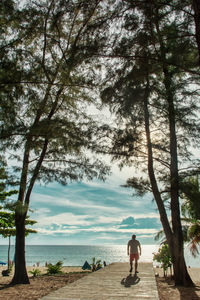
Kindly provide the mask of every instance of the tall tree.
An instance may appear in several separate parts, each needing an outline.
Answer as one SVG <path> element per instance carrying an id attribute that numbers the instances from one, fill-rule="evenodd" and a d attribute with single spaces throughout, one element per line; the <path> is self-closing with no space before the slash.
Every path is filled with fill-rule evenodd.
<path id="1" fill-rule="evenodd" d="M 104 17 L 98 18 L 97 10 L 102 9 L 100 0 L 92 1 L 46 0 L 39 3 L 27 1 L 18 8 L 18 29 L 12 28 L 20 42 L 13 48 L 7 48 L 10 56 L 14 56 L 15 70 L 20 69 L 20 75 L 15 84 L 4 83 L 4 91 L 6 85 L 11 92 L 13 87 L 20 87 L 20 93 L 12 95 L 10 108 L 12 107 L 14 117 L 12 121 L 7 123 L 4 112 L 5 104 L 0 113 L 1 121 L 0 125 L 1 151 L 10 151 L 9 161 L 14 163 L 18 162 L 14 169 L 19 175 L 19 191 L 17 204 L 15 212 L 16 237 L 15 272 L 11 284 L 29 283 L 26 267 L 25 256 L 25 222 L 30 202 L 32 190 L 37 179 L 45 182 L 56 181 L 62 184 L 66 184 L 70 181 L 95 178 L 104 179 L 109 170 L 102 162 L 90 155 L 90 150 L 96 144 L 95 134 L 98 129 L 96 124 L 89 115 L 87 109 L 95 100 L 95 87 L 93 83 L 93 70 L 87 67 L 91 57 L 101 45 L 103 36 L 98 36 L 98 25 L 104 22 Z"/>
<path id="2" fill-rule="evenodd" d="M 111 131 L 111 138 L 113 142 L 104 147 L 103 150 L 113 155 L 113 159 L 120 161 L 120 166 L 127 165 L 140 169 L 140 179 L 137 175 L 127 181 L 127 185 L 132 187 L 142 194 L 147 191 L 153 192 L 167 240 L 171 251 L 176 284 L 188 286 L 193 284 L 185 266 L 183 247 L 183 239 L 180 215 L 179 194 L 179 177 L 183 175 L 184 167 L 188 168 L 193 172 L 199 172 L 198 161 L 189 165 L 191 154 L 189 150 L 189 145 L 194 145 L 199 138 L 199 131 L 196 112 L 198 111 L 198 107 L 196 87 L 191 86 L 191 83 L 198 84 L 197 79 L 188 72 L 182 72 L 186 70 L 197 69 L 197 60 L 193 59 L 197 53 L 190 39 L 180 30 L 183 20 L 178 18 L 178 13 L 173 5 L 169 5 L 163 1 L 127 1 L 122 20 L 123 34 L 120 38 L 115 37 L 115 46 L 110 54 L 111 59 L 115 55 L 115 70 L 111 62 L 111 68 L 107 73 L 106 83 L 107 87 L 102 93 L 103 102 L 109 104 L 111 108 L 117 115 L 117 124 L 119 128 Z M 169 208 L 170 208 L 172 224 L 168 221 Z M 168 202 L 163 201 L 170 193 L 170 198 Z"/>

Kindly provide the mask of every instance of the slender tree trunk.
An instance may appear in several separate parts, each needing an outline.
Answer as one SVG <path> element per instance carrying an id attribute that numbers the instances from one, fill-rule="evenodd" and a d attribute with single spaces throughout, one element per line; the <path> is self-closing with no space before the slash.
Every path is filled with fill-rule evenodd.
<path id="1" fill-rule="evenodd" d="M 198 0 L 193 0 L 193 7 L 194 13 L 195 29 L 195 35 L 198 49 L 199 57 L 199 66 L 200 64 L 200 1 Z"/>
<path id="2" fill-rule="evenodd" d="M 171 207 L 172 229 L 172 239 L 167 239 L 172 257 L 173 266 L 174 270 L 174 277 L 176 285 L 190 286 L 194 285 L 190 277 L 186 267 L 184 256 L 184 248 L 183 241 L 182 226 L 180 217 L 179 196 L 179 183 L 178 160 L 177 146 L 176 125 L 176 120 L 174 104 L 173 80 L 172 76 L 169 71 L 166 56 L 166 50 L 161 31 L 159 21 L 160 17 L 159 12 L 159 5 L 157 0 L 152 1 L 153 6 L 152 7 L 154 15 L 154 23 L 157 34 L 160 47 L 160 54 L 164 79 L 164 83 L 165 89 L 166 99 L 168 106 L 168 120 L 169 124 L 170 146 L 170 181 Z"/>
<path id="3" fill-rule="evenodd" d="M 171 92 L 171 79 L 167 69 L 168 68 L 164 69 L 166 94 L 168 105 L 169 130 L 170 134 L 170 152 L 171 162 L 170 166 L 171 194 L 171 214 L 172 218 L 173 238 L 173 243 L 171 251 L 172 255 L 172 259 L 174 268 L 174 273 L 175 281 L 176 285 L 192 286 L 193 284 L 186 267 L 184 256 L 184 246 L 182 228 L 181 220 L 180 216 L 179 193 L 179 182 L 178 163 L 177 142 L 176 131 L 175 116 L 175 112 L 173 100 L 173 96 Z"/>
<path id="4" fill-rule="evenodd" d="M 153 193 L 156 202 L 160 215 L 160 219 L 163 226 L 164 231 L 169 243 L 172 243 L 172 233 L 171 229 L 166 212 L 166 210 L 160 194 L 157 182 L 154 171 L 153 160 L 153 154 L 151 140 L 150 130 L 149 121 L 149 117 L 148 102 L 150 87 L 149 89 L 149 84 L 148 73 L 147 76 L 147 80 L 144 98 L 144 109 L 145 127 L 146 139 L 147 143 L 148 161 L 148 173 Z"/>
<path id="5" fill-rule="evenodd" d="M 9 236 L 9 240 L 8 253 L 8 271 L 10 268 L 10 255 L 11 241 L 11 236 Z"/>
<path id="6" fill-rule="evenodd" d="M 16 212 L 16 237 L 15 256 L 15 272 L 11 284 L 30 284 L 26 268 L 25 255 L 25 222 L 26 214 L 21 214 Z"/>

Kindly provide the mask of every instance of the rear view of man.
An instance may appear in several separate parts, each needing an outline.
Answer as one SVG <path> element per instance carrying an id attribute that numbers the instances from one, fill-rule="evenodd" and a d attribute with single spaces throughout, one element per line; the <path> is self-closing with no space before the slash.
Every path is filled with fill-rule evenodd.
<path id="1" fill-rule="evenodd" d="M 138 263 L 139 255 L 141 255 L 141 246 L 139 241 L 137 240 L 136 239 L 136 235 L 132 235 L 132 239 L 130 240 L 129 241 L 127 245 L 127 254 L 130 255 L 130 273 L 132 272 L 132 268 L 133 260 L 135 260 L 135 273 L 138 273 L 137 266 L 138 268 Z M 139 252 L 138 250 L 139 248 Z"/>

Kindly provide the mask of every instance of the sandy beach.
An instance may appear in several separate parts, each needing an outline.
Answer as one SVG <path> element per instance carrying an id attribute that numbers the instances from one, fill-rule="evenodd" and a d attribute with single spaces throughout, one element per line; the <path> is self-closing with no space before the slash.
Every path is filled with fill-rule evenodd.
<path id="1" fill-rule="evenodd" d="M 83 271 L 81 266 L 63 266 L 62 268 L 62 272 L 64 273 L 79 272 L 85 272 Z M 35 269 L 39 269 L 41 273 L 42 274 L 40 275 L 48 273 L 47 272 L 47 267 L 41 266 L 37 267 L 31 266 L 27 266 L 27 270 L 29 278 L 30 277 L 34 276 L 30 273 L 29 272 L 34 270 Z M 5 266 L 0 266 L 0 282 L 1 284 L 1 279 L 5 277 L 2 277 L 2 270 L 6 270 L 8 268 Z M 14 267 L 13 269 L 10 276 L 9 277 L 10 279 L 11 277 L 14 273 Z"/>

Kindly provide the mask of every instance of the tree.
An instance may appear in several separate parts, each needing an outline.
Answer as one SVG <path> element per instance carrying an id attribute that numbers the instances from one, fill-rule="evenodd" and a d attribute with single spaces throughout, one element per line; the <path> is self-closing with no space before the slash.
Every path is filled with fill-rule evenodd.
<path id="1" fill-rule="evenodd" d="M 13 57 L 12 61 L 16 70 L 20 70 L 19 75 L 15 82 L 11 81 L 2 82 L 3 93 L 12 94 L 8 107 L 5 102 L 0 112 L 0 125 L 1 151 L 9 151 L 9 162 L 13 164 L 13 170 L 18 174 L 19 192 L 15 214 L 16 236 L 15 271 L 11 284 L 29 283 L 25 260 L 25 222 L 29 206 L 31 193 L 37 179 L 45 183 L 56 181 L 62 184 L 66 184 L 70 181 L 82 180 L 85 176 L 89 180 L 95 177 L 103 180 L 110 169 L 99 160 L 90 154 L 90 150 L 97 144 L 95 137 L 98 127 L 89 115 L 87 107 L 95 101 L 95 87 L 93 83 L 93 70 L 87 67 L 91 57 L 102 44 L 103 35 L 98 36 L 98 25 L 104 22 L 104 17 L 100 18 L 96 14 L 101 7 L 101 1 L 63 1 L 47 0 L 40 3 L 27 1 L 22 5 L 13 7 L 18 14 L 17 24 L 11 24 L 11 30 L 5 34 L 5 39 L 12 40 L 15 33 L 15 40 L 14 47 L 7 46 L 6 59 Z M 13 116 L 12 121 L 7 122 L 5 111 L 11 111 Z M 19 163 L 14 166 L 15 161 Z"/>
<path id="2" fill-rule="evenodd" d="M 2 211 L 2 207 L 0 207 L 0 235 L 1 235 L 5 238 L 9 238 L 8 253 L 8 270 L 10 270 L 10 254 L 11 242 L 11 238 L 12 236 L 16 236 L 15 221 L 15 214 L 14 212 Z M 29 219 L 29 216 L 26 216 L 25 225 L 33 225 L 38 222 Z M 25 233 L 26 237 L 29 233 L 36 233 L 38 232 L 34 230 L 29 228 L 25 228 Z"/>
<path id="3" fill-rule="evenodd" d="M 199 172 L 199 166 L 198 161 L 193 160 L 190 166 L 191 156 L 189 145 L 196 145 L 196 141 L 199 140 L 199 131 L 196 112 L 198 111 L 197 97 L 199 96 L 196 87 L 190 84 L 198 85 L 197 79 L 189 70 L 198 70 L 197 60 L 191 58 L 195 58 L 197 52 L 193 42 L 182 30 L 184 21 L 172 3 L 168 4 L 163 1 L 127 1 L 122 20 L 123 34 L 120 38 L 114 37 L 115 46 L 109 57 L 115 56 L 115 69 L 111 63 L 111 67 L 107 72 L 107 76 L 102 93 L 102 99 L 104 103 L 109 105 L 117 115 L 117 125 L 114 129 L 109 131 L 110 135 L 109 143 L 105 143 L 102 151 L 110 153 L 114 160 L 120 161 L 120 166 L 128 165 L 140 170 L 140 178 L 134 176 L 128 180 L 126 186 L 134 188 L 141 195 L 147 192 L 152 192 L 158 208 L 160 216 L 172 257 L 175 280 L 175 284 L 188 286 L 193 285 L 185 264 L 183 248 L 183 237 L 180 214 L 179 191 L 179 183 L 180 177 L 184 176 L 184 167 L 192 173 Z M 168 217 L 171 212 L 171 224 Z M 165 201 L 170 196 L 169 201 Z"/>

